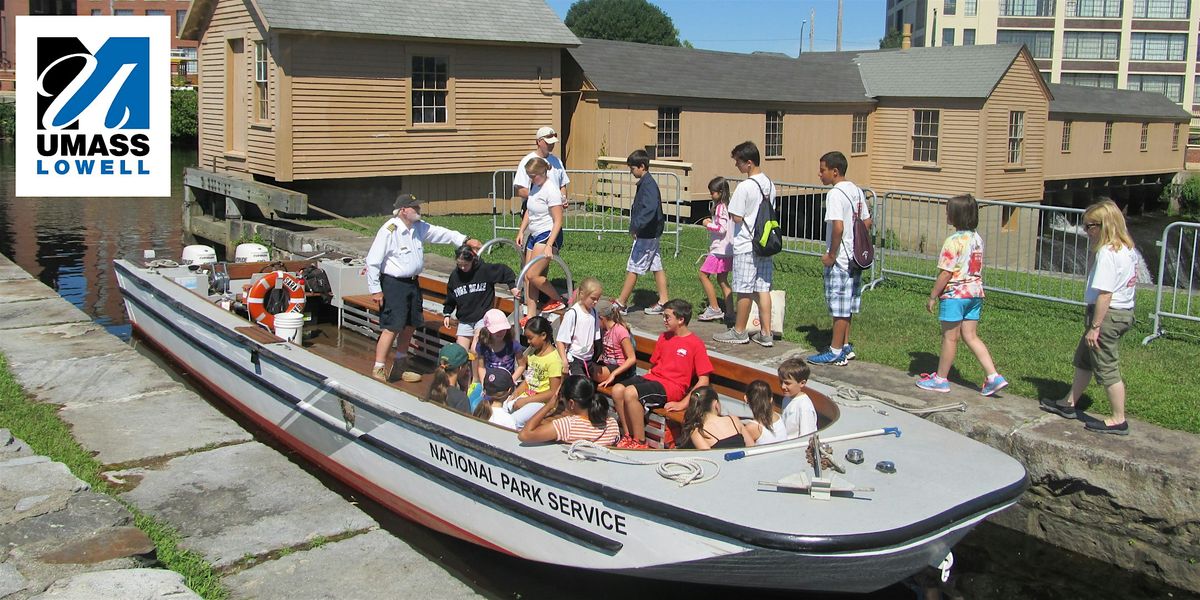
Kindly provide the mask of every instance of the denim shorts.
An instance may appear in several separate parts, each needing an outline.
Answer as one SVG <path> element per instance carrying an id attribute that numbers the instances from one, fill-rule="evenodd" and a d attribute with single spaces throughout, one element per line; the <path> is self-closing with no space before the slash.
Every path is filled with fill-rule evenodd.
<path id="1" fill-rule="evenodd" d="M 958 298 L 956 299 L 941 299 L 939 306 L 939 320 L 945 322 L 978 321 L 980 317 L 983 300 L 982 298 Z"/>

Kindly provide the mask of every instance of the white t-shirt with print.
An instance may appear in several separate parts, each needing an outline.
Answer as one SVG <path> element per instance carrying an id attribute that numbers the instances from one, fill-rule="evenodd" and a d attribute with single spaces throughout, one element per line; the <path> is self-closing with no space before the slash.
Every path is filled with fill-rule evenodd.
<path id="1" fill-rule="evenodd" d="M 1133 249 L 1125 247 L 1115 251 L 1108 245 L 1099 249 L 1094 259 L 1093 267 L 1088 277 L 1085 298 L 1086 304 L 1094 304 L 1101 292 L 1111 292 L 1112 296 L 1110 304 L 1110 308 L 1127 310 L 1134 308 L 1137 275 L 1136 270 L 1137 257 Z"/>
<path id="2" fill-rule="evenodd" d="M 546 159 L 550 167 L 547 176 L 547 183 L 553 183 L 554 187 L 560 189 L 567 185 L 570 181 L 562 162 L 557 156 L 550 154 Z M 540 186 L 531 186 L 531 181 L 526 171 L 526 166 L 531 159 L 538 156 L 537 152 L 531 152 L 520 161 L 513 179 L 513 188 L 520 187 L 529 188 L 530 195 L 538 191 Z"/>
<path id="3" fill-rule="evenodd" d="M 734 255 L 753 253 L 753 246 L 752 241 L 754 228 L 763 192 L 767 193 L 768 197 L 774 206 L 776 195 L 775 187 L 771 181 L 765 174 L 759 173 L 739 183 L 735 189 L 728 206 L 729 214 L 742 217 L 742 223 L 734 223 L 734 233 L 732 246 Z"/>
<path id="4" fill-rule="evenodd" d="M 550 207 L 563 205 L 563 201 L 559 187 L 547 185 L 542 187 L 528 197 L 527 208 L 527 213 L 529 217 L 528 236 L 532 237 L 550 231 L 553 227 L 553 219 L 550 213 Z"/>
<path id="5" fill-rule="evenodd" d="M 840 181 L 826 194 L 826 208 L 825 215 L 827 251 L 836 251 L 836 266 L 849 271 L 850 261 L 854 246 L 854 229 L 853 222 L 855 206 L 859 208 L 859 217 L 864 220 L 870 218 L 869 209 L 862 190 L 851 181 Z M 833 233 L 833 221 L 843 221 L 843 227 L 840 247 L 834 247 Z"/>

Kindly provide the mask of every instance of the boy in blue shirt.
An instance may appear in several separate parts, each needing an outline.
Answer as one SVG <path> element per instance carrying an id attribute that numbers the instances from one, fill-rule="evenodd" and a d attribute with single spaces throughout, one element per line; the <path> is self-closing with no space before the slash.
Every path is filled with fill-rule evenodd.
<path id="1" fill-rule="evenodd" d="M 626 159 L 630 172 L 637 181 L 636 193 L 631 210 L 630 232 L 633 238 L 633 244 L 627 266 L 627 274 L 620 295 L 614 300 L 623 314 L 628 314 L 627 299 L 632 292 L 638 276 L 653 271 L 658 294 L 657 302 L 643 311 L 649 315 L 663 314 L 663 305 L 668 301 L 666 274 L 662 266 L 660 251 L 660 238 L 664 230 L 665 220 L 659 187 L 648 171 L 650 159 L 645 150 L 636 150 Z"/>

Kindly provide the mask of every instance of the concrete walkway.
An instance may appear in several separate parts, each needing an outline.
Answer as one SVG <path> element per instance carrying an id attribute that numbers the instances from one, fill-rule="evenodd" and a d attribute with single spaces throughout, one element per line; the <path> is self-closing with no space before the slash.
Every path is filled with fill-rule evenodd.
<path id="1" fill-rule="evenodd" d="M 1200 456 L 1200 436 L 1174 431 L 1131 419 L 1132 435 L 1122 437 L 1086 432 L 1081 421 L 1069 421 L 1038 409 L 1038 400 L 1002 393 L 992 398 L 981 397 L 976 390 L 953 384 L 950 394 L 924 392 L 914 386 L 915 373 L 870 363 L 870 341 L 861 339 L 856 351 L 865 358 L 843 367 L 813 366 L 813 379 L 834 386 L 844 386 L 912 410 L 962 401 L 967 407 L 964 412 L 943 412 L 929 416 L 930 420 L 1010 454 L 1024 463 L 1033 484 L 1018 506 L 991 519 L 995 522 L 1052 544 L 1194 592 L 1200 592 L 1200 469 L 1195 468 Z M 244 238 L 257 234 L 272 240 L 277 248 L 299 250 L 305 243 L 319 251 L 334 251 L 364 257 L 372 238 L 334 227 L 295 233 L 254 222 L 233 222 Z M 694 322 L 694 328 L 711 349 L 767 366 L 777 365 L 789 356 L 807 356 L 814 351 L 789 342 L 778 342 L 772 350 L 753 345 L 731 346 L 710 341 L 720 325 Z M 662 330 L 662 319 L 637 313 L 630 316 L 631 325 L 649 332 Z M 426 254 L 427 272 L 449 273 L 454 267 L 451 259 Z M 869 291 L 864 298 L 865 310 L 871 310 Z"/>
<path id="2" fill-rule="evenodd" d="M 276 451 L 253 440 L 251 435 L 130 347 L 4 257 L 0 255 L 0 348 L 18 382 L 34 400 L 63 406 L 59 415 L 71 426 L 76 439 L 110 470 L 108 478 L 128 490 L 120 496 L 143 512 L 175 527 L 182 535 L 182 548 L 198 552 L 227 575 L 224 580 L 234 598 L 378 598 L 412 594 L 422 597 L 465 598 L 477 595 L 466 585 L 392 535 L 379 529 L 376 521 Z M 132 514 L 111 497 L 92 492 L 63 465 L 35 455 L 5 430 L 0 430 L 0 599 L 195 598 L 176 573 L 155 568 L 154 546 L 132 523 Z"/>

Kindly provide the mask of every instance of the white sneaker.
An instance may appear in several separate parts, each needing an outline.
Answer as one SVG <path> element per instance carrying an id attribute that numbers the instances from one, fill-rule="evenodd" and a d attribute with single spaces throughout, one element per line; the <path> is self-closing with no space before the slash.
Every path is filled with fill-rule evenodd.
<path id="1" fill-rule="evenodd" d="M 705 322 L 722 320 L 726 314 L 722 310 L 709 306 L 697 317 L 699 321 Z"/>

